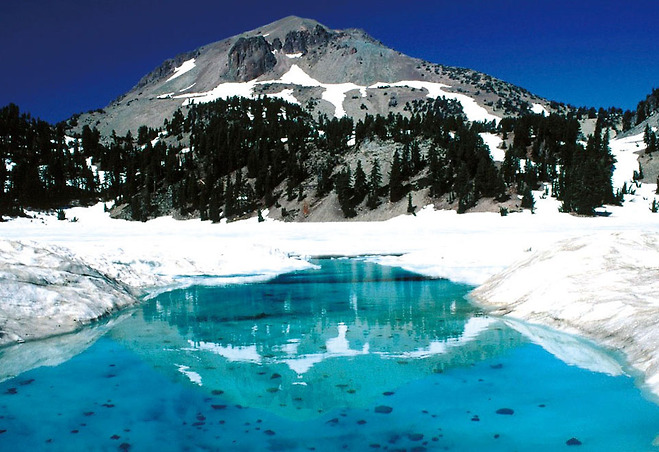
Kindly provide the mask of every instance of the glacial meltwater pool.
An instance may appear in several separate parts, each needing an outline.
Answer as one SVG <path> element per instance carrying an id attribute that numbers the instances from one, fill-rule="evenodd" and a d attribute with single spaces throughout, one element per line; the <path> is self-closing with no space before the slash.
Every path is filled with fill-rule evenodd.
<path id="1" fill-rule="evenodd" d="M 357 259 L 318 260 L 319 269 L 285 275 L 267 283 L 214 287 L 194 287 L 162 294 L 97 326 L 66 336 L 0 349 L 0 451 L 363 451 L 368 450 L 447 451 L 646 451 L 659 450 L 659 406 L 644 397 L 631 378 L 622 373 L 618 358 L 584 341 L 549 330 L 485 315 L 464 299 L 471 287 L 440 280 L 429 280 L 407 272 Z"/>

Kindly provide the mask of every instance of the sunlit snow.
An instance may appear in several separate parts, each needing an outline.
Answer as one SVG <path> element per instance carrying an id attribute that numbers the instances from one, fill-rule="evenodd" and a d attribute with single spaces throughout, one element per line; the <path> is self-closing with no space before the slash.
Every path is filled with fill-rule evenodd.
<path id="1" fill-rule="evenodd" d="M 268 94 L 269 97 L 278 98 L 285 100 L 287 102 L 294 104 L 300 105 L 300 103 L 295 97 L 293 94 L 294 90 L 292 89 L 285 89 L 280 92 L 272 94 Z"/>
<path id="2" fill-rule="evenodd" d="M 179 92 L 183 92 L 188 90 L 195 86 L 196 85 L 196 81 L 195 83 L 193 83 L 187 87 L 180 89 Z"/>
<path id="3" fill-rule="evenodd" d="M 254 89 L 257 85 L 279 84 L 292 85 L 307 87 L 319 87 L 324 89 L 321 95 L 322 99 L 333 105 L 335 109 L 334 116 L 340 118 L 346 115 L 343 104 L 347 93 L 353 90 L 359 90 L 361 97 L 366 97 L 368 88 L 388 87 L 392 86 L 413 88 L 427 91 L 430 98 L 444 97 L 456 100 L 460 102 L 467 117 L 471 121 L 498 121 L 502 118 L 490 113 L 472 98 L 467 95 L 443 91 L 450 86 L 439 83 L 419 81 L 403 81 L 395 83 L 377 83 L 368 87 L 351 83 L 323 83 L 313 78 L 297 65 L 293 64 L 289 70 L 277 80 L 238 82 L 230 82 L 222 83 L 212 90 L 205 92 L 179 94 L 169 93 L 158 96 L 158 98 L 167 98 L 184 99 L 183 106 L 195 103 L 205 103 L 236 96 L 251 98 L 255 98 Z"/>
<path id="4" fill-rule="evenodd" d="M 167 79 L 166 82 L 172 81 L 173 80 L 188 72 L 194 68 L 195 66 L 195 59 L 193 58 L 182 63 L 181 66 L 176 67 L 172 76 Z"/>
<path id="5" fill-rule="evenodd" d="M 538 103 L 533 103 L 532 106 L 531 111 L 536 114 L 540 114 L 544 116 L 549 116 L 549 112 L 547 111 L 545 107 Z"/>
<path id="6" fill-rule="evenodd" d="M 450 86 L 441 83 L 412 80 L 413 81 L 402 81 L 394 83 L 375 83 L 368 88 L 406 87 L 428 91 L 427 97 L 432 98 L 444 97 L 448 99 L 453 99 L 460 102 L 469 121 L 500 121 L 501 117 L 489 113 L 485 108 L 481 106 L 472 98 L 466 95 L 462 94 L 445 91 L 444 88 L 450 88 Z"/>
<path id="7" fill-rule="evenodd" d="M 625 182 L 629 186 L 632 180 L 634 171 L 639 171 L 638 154 L 635 152 L 644 151 L 646 146 L 643 140 L 643 133 L 621 139 L 614 139 L 610 141 L 610 148 L 613 155 L 616 160 L 615 169 L 612 180 L 613 184 L 615 188 L 621 188 Z"/>
<path id="8" fill-rule="evenodd" d="M 503 140 L 498 136 L 491 133 L 487 132 L 485 133 L 479 133 L 484 142 L 488 146 L 492 159 L 496 162 L 503 162 L 505 158 L 505 150 L 499 148 Z"/>

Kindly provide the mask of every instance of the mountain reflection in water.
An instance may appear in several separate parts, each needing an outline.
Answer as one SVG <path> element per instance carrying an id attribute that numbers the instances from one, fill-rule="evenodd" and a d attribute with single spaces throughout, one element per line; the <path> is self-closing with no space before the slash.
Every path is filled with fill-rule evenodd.
<path id="1" fill-rule="evenodd" d="M 229 286 L 221 288 L 194 287 L 161 295 L 145 304 L 141 311 L 112 331 L 113 338 L 136 344 L 135 351 L 163 371 L 177 374 L 210 391 L 220 390 L 235 403 L 250 406 L 261 406 L 295 418 L 311 416 L 338 406 L 366 406 L 387 387 L 395 388 L 411 380 L 459 366 L 465 366 L 497 355 L 523 341 L 522 336 L 498 319 L 488 317 L 463 299 L 470 287 L 441 280 L 426 279 L 400 269 L 385 267 L 359 260 L 334 259 L 320 261 L 319 269 L 280 276 L 269 283 Z"/>

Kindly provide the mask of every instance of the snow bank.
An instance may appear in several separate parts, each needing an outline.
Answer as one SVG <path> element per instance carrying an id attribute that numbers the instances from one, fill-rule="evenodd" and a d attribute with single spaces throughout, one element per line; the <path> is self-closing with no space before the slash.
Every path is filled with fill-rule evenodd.
<path id="1" fill-rule="evenodd" d="M 612 179 L 613 186 L 617 189 L 621 188 L 625 182 L 629 187 L 632 180 L 634 171 L 639 171 L 638 155 L 637 152 L 644 150 L 646 146 L 643 140 L 643 133 L 633 136 L 610 140 L 610 146 L 611 152 L 616 160 L 614 173 Z"/>
<path id="2" fill-rule="evenodd" d="M 57 247 L 0 240 L 0 345 L 13 342 L 19 342 L 72 331 L 83 325 L 119 309 L 135 303 L 137 299 L 129 288 L 86 264 L 68 250 Z"/>
<path id="3" fill-rule="evenodd" d="M 283 100 L 292 104 L 300 105 L 300 103 L 294 95 L 294 90 L 292 89 L 285 89 L 277 93 L 267 95 L 274 98 L 279 98 Z"/>
<path id="4" fill-rule="evenodd" d="M 602 232 L 569 239 L 534 253 L 491 278 L 471 293 L 474 300 L 492 309 L 493 313 L 505 315 L 583 335 L 613 349 L 624 352 L 631 366 L 645 375 L 645 382 L 654 393 L 659 395 L 659 330 L 656 325 L 659 314 L 659 232 L 628 232 Z"/>

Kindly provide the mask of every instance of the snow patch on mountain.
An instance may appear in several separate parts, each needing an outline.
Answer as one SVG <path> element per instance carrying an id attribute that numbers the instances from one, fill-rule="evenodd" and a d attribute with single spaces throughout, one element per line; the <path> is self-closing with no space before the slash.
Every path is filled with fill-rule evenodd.
<path id="1" fill-rule="evenodd" d="M 498 162 L 503 162 L 505 158 L 505 150 L 501 149 L 500 147 L 503 141 L 500 137 L 492 133 L 486 132 L 482 133 L 479 133 L 484 142 L 488 147 L 493 161 Z"/>
<path id="2" fill-rule="evenodd" d="M 305 72 L 298 66 L 294 64 L 278 81 L 280 83 L 296 85 L 308 87 L 318 87 L 323 85 L 322 83 L 315 79 L 310 76 Z"/>
<path id="3" fill-rule="evenodd" d="M 294 95 L 293 96 L 294 90 L 292 89 L 285 89 L 280 92 L 268 95 L 269 97 L 282 99 L 287 102 L 298 105 L 300 105 L 300 103 Z"/>
<path id="4" fill-rule="evenodd" d="M 613 188 L 622 188 L 625 183 L 629 187 L 632 182 L 634 172 L 639 170 L 638 156 L 637 152 L 644 151 L 646 147 L 643 138 L 643 132 L 637 135 L 610 140 L 610 146 L 611 152 L 616 160 L 614 173 L 612 178 Z"/>
<path id="5" fill-rule="evenodd" d="M 195 64 L 195 58 L 190 59 L 184 62 L 179 66 L 174 69 L 174 73 L 165 81 L 167 82 L 171 81 L 177 78 L 193 69 L 196 65 Z"/>
<path id="6" fill-rule="evenodd" d="M 368 88 L 406 87 L 428 91 L 427 97 L 432 98 L 444 97 L 448 99 L 457 100 L 462 106 L 465 114 L 469 121 L 500 121 L 501 117 L 491 114 L 483 107 L 478 104 L 475 99 L 463 94 L 456 93 L 445 91 L 444 88 L 450 88 L 450 86 L 441 83 L 420 81 L 402 81 L 394 83 L 376 83 Z"/>
<path id="7" fill-rule="evenodd" d="M 346 115 L 343 105 L 347 92 L 354 90 L 363 90 L 364 87 L 350 83 L 344 83 L 342 84 L 324 84 L 325 91 L 322 94 L 321 98 L 334 105 L 335 109 L 334 117 L 340 118 Z"/>
<path id="8" fill-rule="evenodd" d="M 193 83 L 187 87 L 181 89 L 177 92 L 183 92 L 187 91 L 192 88 L 196 85 L 196 81 L 195 83 Z"/>
<path id="9" fill-rule="evenodd" d="M 538 103 L 533 103 L 532 106 L 531 110 L 533 113 L 545 116 L 549 116 L 549 113 L 545 107 Z"/>
<path id="10" fill-rule="evenodd" d="M 256 84 L 254 80 L 249 82 L 229 82 L 220 84 L 212 90 L 206 92 L 194 93 L 189 93 L 173 96 L 176 99 L 186 99 L 183 103 L 183 107 L 194 103 L 208 103 L 220 99 L 226 99 L 230 97 L 236 96 L 249 98 L 253 98 L 253 91 Z"/>
<path id="11" fill-rule="evenodd" d="M 395 83 L 378 83 L 368 86 L 359 85 L 352 83 L 323 83 L 313 78 L 297 65 L 293 64 L 290 69 L 277 80 L 238 82 L 228 82 L 222 83 L 212 90 L 205 92 L 178 94 L 172 93 L 161 94 L 158 98 L 167 98 L 184 99 L 183 106 L 189 105 L 193 103 L 205 103 L 236 96 L 250 98 L 255 98 L 254 89 L 257 85 L 263 85 L 280 84 L 307 87 L 319 87 L 324 89 L 321 98 L 333 105 L 335 109 L 334 116 L 340 118 L 347 115 L 343 105 L 347 93 L 357 89 L 363 99 L 367 96 L 367 89 L 393 87 L 405 87 L 428 91 L 428 98 L 446 97 L 460 102 L 467 117 L 471 121 L 498 121 L 502 118 L 490 113 L 472 98 L 466 95 L 445 91 L 449 86 L 441 83 L 418 81 L 403 81 Z"/>

